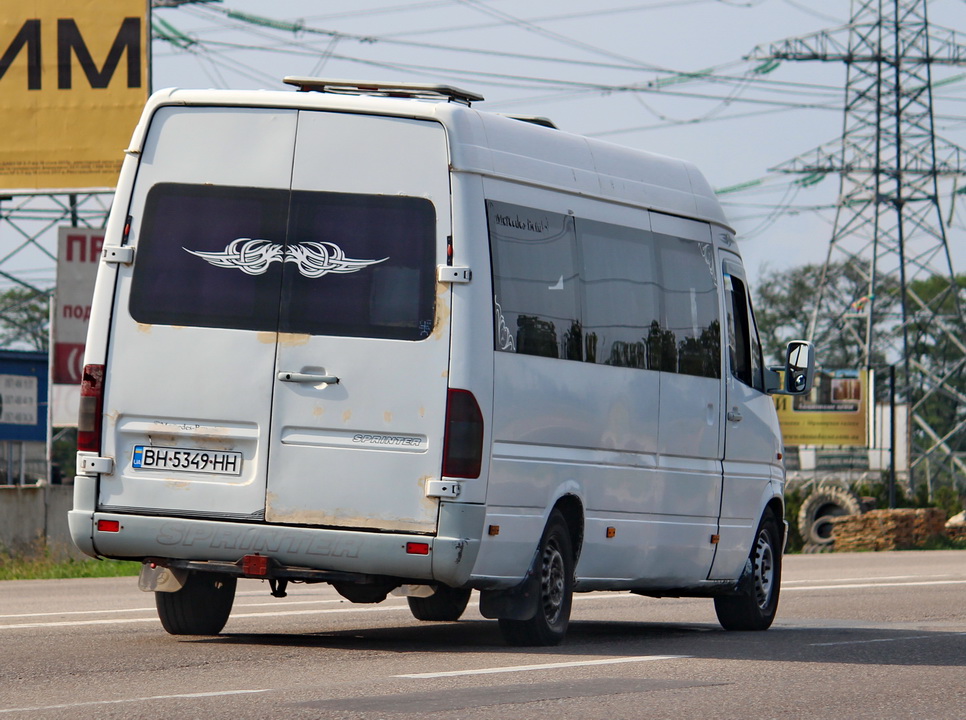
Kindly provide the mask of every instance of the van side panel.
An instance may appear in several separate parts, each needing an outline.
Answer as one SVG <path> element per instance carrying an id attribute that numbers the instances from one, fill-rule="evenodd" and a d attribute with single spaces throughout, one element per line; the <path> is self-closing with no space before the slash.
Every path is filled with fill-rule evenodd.
<path id="1" fill-rule="evenodd" d="M 721 491 L 720 381 L 721 359 L 717 293 L 709 226 L 683 223 L 674 237 L 651 233 L 649 213 L 496 182 L 485 182 L 494 273 L 503 278 L 495 289 L 493 446 L 488 492 L 488 523 L 502 526 L 498 539 L 484 540 L 476 575 L 506 575 L 508 556 L 525 568 L 550 506 L 563 494 L 576 495 L 584 508 L 586 524 L 577 572 L 579 588 L 697 585 L 705 579 L 712 562 Z M 686 368 L 688 336 L 694 347 L 704 342 L 699 368 Z M 687 246 L 691 275 L 676 266 L 677 245 Z M 668 393 L 668 429 L 662 429 L 665 385 Z M 647 277 L 660 263 L 667 265 L 660 276 Z M 600 262 L 617 257 L 623 258 L 614 268 Z M 690 237 L 701 231 L 701 243 Z"/>

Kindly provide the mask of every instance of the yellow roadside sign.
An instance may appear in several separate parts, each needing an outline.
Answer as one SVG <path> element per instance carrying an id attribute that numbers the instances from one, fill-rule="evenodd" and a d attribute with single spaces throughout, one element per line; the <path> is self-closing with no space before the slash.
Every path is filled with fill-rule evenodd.
<path id="1" fill-rule="evenodd" d="M 868 419 L 871 393 L 869 370 L 822 370 L 817 373 L 813 390 L 808 396 L 774 396 L 785 447 L 804 446 L 869 447 Z"/>
<path id="2" fill-rule="evenodd" d="M 0 11 L 0 190 L 44 190 L 109 188 L 115 185 L 122 157 L 148 93 L 148 55 L 147 0 L 23 0 L 5 3 Z"/>

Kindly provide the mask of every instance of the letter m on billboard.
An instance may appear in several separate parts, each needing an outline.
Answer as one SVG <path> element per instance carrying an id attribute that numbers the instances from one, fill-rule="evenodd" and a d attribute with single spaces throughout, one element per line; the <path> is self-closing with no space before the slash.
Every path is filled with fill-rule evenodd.
<path id="1" fill-rule="evenodd" d="M 0 190 L 36 192 L 114 188 L 124 152 L 148 94 L 148 55 L 147 0 L 24 0 L 0 4 L 0 115 L 4 120 L 4 137 L 0 147 Z"/>

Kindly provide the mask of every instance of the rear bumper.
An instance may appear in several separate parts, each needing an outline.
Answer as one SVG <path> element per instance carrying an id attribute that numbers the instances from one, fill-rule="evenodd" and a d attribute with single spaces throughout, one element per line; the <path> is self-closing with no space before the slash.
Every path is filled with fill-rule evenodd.
<path id="1" fill-rule="evenodd" d="M 88 554 L 117 559 L 137 559 L 152 558 L 235 563 L 245 555 L 258 554 L 267 556 L 277 565 L 360 575 L 379 575 L 411 581 L 440 582 L 453 586 L 462 586 L 468 582 L 478 553 L 484 512 L 481 506 L 442 503 L 440 510 L 439 534 L 434 536 L 380 533 L 348 530 L 149 516 L 95 511 L 77 507 L 68 514 L 73 541 Z M 406 545 L 411 542 L 429 545 L 428 554 L 408 554 Z M 120 529 L 110 532 L 97 530 L 101 520 L 116 521 Z"/>

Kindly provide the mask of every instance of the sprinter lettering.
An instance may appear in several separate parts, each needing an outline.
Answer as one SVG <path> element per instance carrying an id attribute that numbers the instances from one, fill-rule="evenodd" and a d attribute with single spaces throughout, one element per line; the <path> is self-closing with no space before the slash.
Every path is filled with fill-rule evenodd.
<path id="1" fill-rule="evenodd" d="M 363 434 L 355 434 L 352 439 L 353 443 L 363 444 L 384 445 L 404 446 L 413 447 L 420 447 L 422 439 L 417 437 L 398 436 Z"/>

